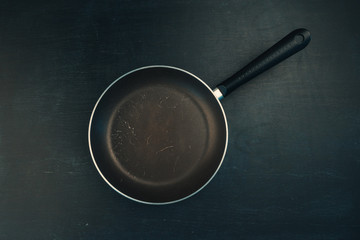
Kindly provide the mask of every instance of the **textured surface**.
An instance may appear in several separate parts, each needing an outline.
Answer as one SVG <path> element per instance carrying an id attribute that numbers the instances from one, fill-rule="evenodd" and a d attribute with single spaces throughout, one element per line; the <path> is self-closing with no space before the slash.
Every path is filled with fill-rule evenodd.
<path id="1" fill-rule="evenodd" d="M 220 239 L 359 239 L 360 233 L 360 91 L 359 4 L 355 1 L 249 1 L 121 1 L 0 1 L 0 239 Z M 306 49 L 229 95 L 223 102 L 230 129 L 228 152 L 221 169 L 210 184 L 198 195 L 177 204 L 158 207 L 138 204 L 119 195 L 104 183 L 92 163 L 87 144 L 87 129 L 91 111 L 98 97 L 111 82 L 124 73 L 141 66 L 156 64 L 173 65 L 190 71 L 213 87 L 289 32 L 298 27 L 308 28 L 312 34 L 312 41 Z"/>

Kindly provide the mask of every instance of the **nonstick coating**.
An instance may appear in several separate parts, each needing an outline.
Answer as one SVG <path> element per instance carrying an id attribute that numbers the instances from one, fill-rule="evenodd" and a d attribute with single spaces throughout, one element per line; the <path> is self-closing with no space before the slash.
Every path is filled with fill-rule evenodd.
<path id="1" fill-rule="evenodd" d="M 226 151 L 228 134 L 226 118 L 222 106 L 209 87 L 197 77 L 181 69 L 165 66 L 152 66 L 135 70 L 119 78 L 105 91 L 98 101 L 92 114 L 89 127 L 89 144 L 93 160 L 100 174 L 109 185 L 117 191 L 127 197 L 140 202 L 159 204 L 175 202 L 187 198 L 202 189 L 212 178 L 220 167 Z"/>

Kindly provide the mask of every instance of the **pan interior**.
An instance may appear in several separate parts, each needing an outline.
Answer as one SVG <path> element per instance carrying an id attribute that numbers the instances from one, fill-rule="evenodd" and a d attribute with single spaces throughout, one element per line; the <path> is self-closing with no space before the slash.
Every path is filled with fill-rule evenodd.
<path id="1" fill-rule="evenodd" d="M 166 202 L 180 199 L 200 189 L 213 175 L 221 162 L 225 150 L 226 134 L 226 125 L 221 107 L 209 89 L 201 82 L 193 76 L 175 69 L 151 68 L 132 73 L 119 80 L 108 89 L 99 101 L 93 116 L 93 131 L 91 131 L 92 150 L 99 170 L 109 183 L 117 190 L 125 195 L 142 201 L 153 202 Z"/>
<path id="2" fill-rule="evenodd" d="M 118 106 L 111 118 L 109 128 L 107 134 L 109 145 L 109 150 L 113 156 L 114 164 L 124 173 L 138 181 L 144 184 L 155 185 L 164 185 L 179 181 L 192 171 L 203 157 L 208 148 L 209 130 L 209 125 L 204 112 L 200 105 L 185 93 L 176 89 L 159 86 L 145 86 L 138 90 L 129 94 L 124 100 L 119 102 Z"/>

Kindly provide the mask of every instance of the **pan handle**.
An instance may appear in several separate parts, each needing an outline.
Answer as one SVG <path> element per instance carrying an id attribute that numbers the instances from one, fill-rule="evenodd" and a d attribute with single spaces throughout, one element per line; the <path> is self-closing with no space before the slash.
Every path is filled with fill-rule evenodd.
<path id="1" fill-rule="evenodd" d="M 300 28 L 293 31 L 287 35 L 269 49 L 255 59 L 239 71 L 232 76 L 221 83 L 215 88 L 214 93 L 219 96 L 219 99 L 226 96 L 238 87 L 243 84 L 272 67 L 289 57 L 293 55 L 307 46 L 311 39 L 310 33 L 308 30 Z"/>

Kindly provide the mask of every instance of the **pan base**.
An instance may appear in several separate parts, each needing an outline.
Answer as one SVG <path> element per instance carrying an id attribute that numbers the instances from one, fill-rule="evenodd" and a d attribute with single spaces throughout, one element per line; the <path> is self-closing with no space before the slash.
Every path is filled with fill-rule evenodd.
<path id="1" fill-rule="evenodd" d="M 179 181 L 192 171 L 203 157 L 208 147 L 208 143 L 210 128 L 204 110 L 191 96 L 175 88 L 171 88 L 159 86 L 146 86 L 133 92 L 128 93 L 118 105 L 111 119 L 108 132 L 108 136 L 110 143 L 110 151 L 112 152 L 114 164 L 128 177 L 145 184 L 156 185 L 161 185 L 168 184 Z"/>

